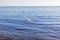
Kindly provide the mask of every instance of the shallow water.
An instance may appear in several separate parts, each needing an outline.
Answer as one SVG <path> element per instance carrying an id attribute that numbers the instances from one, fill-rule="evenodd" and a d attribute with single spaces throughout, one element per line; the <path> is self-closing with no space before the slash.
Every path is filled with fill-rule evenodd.
<path id="1" fill-rule="evenodd" d="M 0 34 L 5 34 L 18 35 L 31 36 L 39 37 L 48 39 L 49 40 L 49 39 L 52 40 L 60 40 L 60 7 L 50 7 L 46 6 L 42 7 L 44 6 L 40 7 L 13 7 L 15 6 L 11 7 L 13 6 L 7 7 L 3 6 L 5 7 L 0 7 Z"/>

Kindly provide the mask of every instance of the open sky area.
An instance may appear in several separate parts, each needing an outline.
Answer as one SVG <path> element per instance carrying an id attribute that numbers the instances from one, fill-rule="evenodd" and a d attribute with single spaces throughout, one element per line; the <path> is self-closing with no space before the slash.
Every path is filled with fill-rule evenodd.
<path id="1" fill-rule="evenodd" d="M 60 6 L 60 0 L 0 0 L 0 6 Z"/>

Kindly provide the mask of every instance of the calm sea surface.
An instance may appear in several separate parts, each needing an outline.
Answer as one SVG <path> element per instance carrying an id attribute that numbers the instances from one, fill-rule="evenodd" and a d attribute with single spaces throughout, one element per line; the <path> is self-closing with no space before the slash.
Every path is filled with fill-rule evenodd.
<path id="1" fill-rule="evenodd" d="M 5 34 L 18 35 L 31 36 L 40 37 L 45 38 L 49 40 L 60 40 L 60 7 L 50 7 L 46 6 L 36 7 L 29 7 L 25 6 L 27 7 L 20 6 L 22 7 L 18 7 L 12 6 L 14 7 L 10 6 L 0 6 L 0 34 Z"/>

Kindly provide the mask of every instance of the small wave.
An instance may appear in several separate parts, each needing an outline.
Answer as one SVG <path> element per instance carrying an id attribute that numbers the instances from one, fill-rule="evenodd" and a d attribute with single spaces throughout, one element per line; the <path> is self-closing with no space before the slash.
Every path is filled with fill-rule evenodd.
<path id="1" fill-rule="evenodd" d="M 24 26 L 22 25 L 10 23 L 0 23 L 0 25 L 4 25 L 13 26 Z"/>
<path id="2" fill-rule="evenodd" d="M 39 22 L 36 22 L 31 19 L 27 17 L 25 17 L 29 23 L 33 24 L 44 25 L 60 25 L 60 23 L 55 23 L 45 22 L 47 23 L 43 22 L 45 23 L 41 22 L 43 23 Z"/>

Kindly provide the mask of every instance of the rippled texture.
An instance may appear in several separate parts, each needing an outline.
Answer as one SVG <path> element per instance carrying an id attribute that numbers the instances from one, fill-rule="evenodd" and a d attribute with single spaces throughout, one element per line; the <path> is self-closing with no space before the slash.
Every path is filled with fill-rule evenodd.
<path id="1" fill-rule="evenodd" d="M 4 34 L 17 36 L 17 35 L 21 36 L 34 37 L 38 37 L 43 39 L 43 40 L 47 39 L 48 40 L 60 40 L 60 7 L 48 7 L 46 6 L 42 7 L 44 6 L 38 7 L 26 7 L 28 6 L 22 7 L 23 6 L 19 7 L 13 7 L 15 6 L 11 7 L 13 6 L 8 7 L 10 6 L 6 7 L 2 7 L 1 5 L 0 10 L 0 34 Z M 31 38 L 27 39 L 26 37 L 26 40 L 30 40 L 28 39 L 33 40 Z M 36 40 L 37 40 L 37 39 L 36 38 Z"/>

